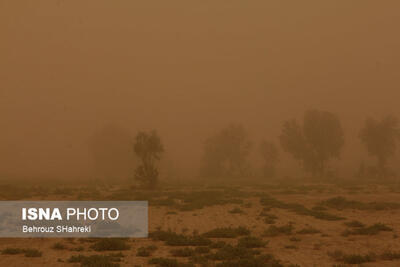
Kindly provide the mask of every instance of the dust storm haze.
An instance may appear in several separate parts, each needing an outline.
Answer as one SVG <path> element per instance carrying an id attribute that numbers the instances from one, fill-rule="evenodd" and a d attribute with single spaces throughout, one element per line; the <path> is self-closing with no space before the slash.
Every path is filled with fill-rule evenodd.
<path id="1" fill-rule="evenodd" d="M 2 179 L 40 178 L 63 179 L 91 179 L 96 175 L 89 145 L 94 134 L 110 124 L 130 132 L 134 136 L 138 130 L 157 129 L 165 145 L 167 163 L 176 175 L 183 179 L 197 177 L 204 139 L 232 122 L 243 124 L 256 146 L 264 138 L 278 143 L 283 121 L 292 118 L 301 118 L 305 110 L 314 108 L 333 112 L 340 118 L 345 132 L 346 144 L 340 161 L 331 162 L 342 175 L 351 175 L 360 161 L 370 159 L 358 138 L 358 132 L 367 117 L 380 118 L 389 113 L 400 117 L 399 97 L 400 49 L 398 1 L 203 1 L 196 3 L 189 1 L 8 1 L 0 0 L 0 175 Z M 279 166 L 280 176 L 288 174 L 299 168 L 287 154 L 281 153 L 283 158 Z M 118 162 L 118 153 L 112 156 Z"/>

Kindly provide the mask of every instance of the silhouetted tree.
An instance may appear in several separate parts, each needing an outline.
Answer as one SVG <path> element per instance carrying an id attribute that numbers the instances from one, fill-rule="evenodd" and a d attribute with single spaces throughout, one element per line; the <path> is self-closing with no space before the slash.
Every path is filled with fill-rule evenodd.
<path id="1" fill-rule="evenodd" d="M 251 144 L 247 137 L 246 131 L 242 125 L 231 124 L 215 135 L 207 139 L 204 146 L 204 153 L 202 161 L 201 174 L 204 177 L 220 178 L 221 177 L 233 177 L 235 178 L 245 176 L 248 171 L 248 167 L 247 158 L 250 152 Z"/>
<path id="2" fill-rule="evenodd" d="M 136 137 L 134 145 L 134 151 L 140 160 L 141 161 L 140 165 L 136 168 L 135 173 L 135 179 L 145 188 L 149 189 L 153 189 L 157 186 L 159 173 L 155 163 L 160 160 L 161 155 L 164 151 L 163 144 L 162 146 L 161 140 L 156 131 L 152 131 L 148 133 L 146 132 L 139 132 Z"/>
<path id="3" fill-rule="evenodd" d="M 263 169 L 265 177 L 271 178 L 275 177 L 276 171 L 276 165 L 279 159 L 279 152 L 275 144 L 271 142 L 267 141 L 263 141 L 260 146 L 260 152 L 264 160 L 264 165 Z"/>
<path id="4" fill-rule="evenodd" d="M 332 158 L 339 158 L 341 150 L 344 144 L 344 134 L 339 120 L 337 116 L 329 112 L 325 112 L 316 110 L 308 110 L 304 116 L 303 125 L 298 124 L 296 120 L 285 121 L 280 139 L 280 141 L 283 149 L 290 154 L 297 160 L 301 161 L 305 170 L 311 172 L 314 176 L 318 175 L 325 176 L 326 162 Z"/>
<path id="5" fill-rule="evenodd" d="M 380 121 L 371 118 L 367 119 L 364 126 L 361 130 L 359 135 L 361 140 L 367 149 L 369 154 L 377 158 L 377 169 L 379 175 L 386 176 L 387 172 L 387 163 L 388 159 L 394 155 L 397 147 L 397 143 L 400 138 L 399 122 L 397 118 L 393 116 L 387 116 Z"/>
<path id="6" fill-rule="evenodd" d="M 134 170 L 133 166 L 134 158 L 134 154 L 131 148 L 133 141 L 133 137 L 130 132 L 130 131 L 116 124 L 108 124 L 96 131 L 88 140 L 89 150 L 93 158 L 94 168 L 95 174 L 97 178 L 105 182 L 127 182 L 132 175 Z"/>

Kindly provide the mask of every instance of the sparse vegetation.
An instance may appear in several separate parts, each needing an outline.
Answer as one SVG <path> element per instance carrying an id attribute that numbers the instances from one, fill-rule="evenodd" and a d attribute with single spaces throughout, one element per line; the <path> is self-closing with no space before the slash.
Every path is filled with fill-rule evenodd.
<path id="1" fill-rule="evenodd" d="M 24 249 L 17 248 L 13 248 L 9 247 L 11 248 L 6 248 L 2 250 L 2 254 L 7 255 L 14 255 L 24 253 Z"/>
<path id="2" fill-rule="evenodd" d="M 146 242 L 144 246 L 136 246 L 135 256 L 140 257 L 150 265 L 159 266 L 268 266 L 283 266 L 274 256 L 263 254 L 266 246 L 276 249 L 277 245 L 281 250 L 296 250 L 296 253 L 304 253 L 304 248 L 310 248 L 309 240 L 313 239 L 311 247 L 315 254 L 326 253 L 325 248 L 332 247 L 324 243 L 334 234 L 329 226 L 323 234 L 312 237 L 303 236 L 320 233 L 322 229 L 315 228 L 308 223 L 307 217 L 302 217 L 297 221 L 298 215 L 322 219 L 329 218 L 330 224 L 348 228 L 343 233 L 348 243 L 355 244 L 359 239 L 353 235 L 376 235 L 382 232 L 394 230 L 390 227 L 381 223 L 369 225 L 357 220 L 350 220 L 343 222 L 335 222 L 337 218 L 332 220 L 331 215 L 327 210 L 332 209 L 342 210 L 343 215 L 353 211 L 349 210 L 374 211 L 396 210 L 396 202 L 364 202 L 338 197 L 329 198 L 320 202 L 312 208 L 308 208 L 301 202 L 288 203 L 266 195 L 264 191 L 281 196 L 282 189 L 297 192 L 328 192 L 328 186 L 298 186 L 276 185 L 260 187 L 263 192 L 256 192 L 246 189 L 241 190 L 231 187 L 214 187 L 191 191 L 180 190 L 144 191 L 136 191 L 129 199 L 144 199 L 149 198 L 151 205 L 167 206 L 163 214 L 170 215 L 177 212 L 170 210 L 195 209 L 198 216 L 195 220 L 202 220 L 205 213 L 202 209 L 208 207 L 233 203 L 253 203 L 245 213 L 255 215 L 254 222 L 245 226 L 238 226 L 218 227 L 202 233 L 189 227 L 177 228 L 175 232 L 169 230 L 165 231 L 160 229 L 149 233 L 150 240 L 164 242 L 159 252 L 155 252 L 157 247 Z M 111 251 L 128 250 L 130 246 L 130 240 L 125 238 L 82 238 L 78 239 L 64 239 L 57 242 L 53 241 L 49 246 L 56 254 L 58 249 L 71 253 L 75 251 Z M 399 252 L 389 250 L 380 254 L 366 253 L 334 252 L 328 253 L 338 261 L 337 266 L 367 263 L 367 262 L 392 261 L 400 260 Z M 75 255 L 68 259 L 58 256 L 56 261 L 63 262 L 74 262 L 82 266 L 100 266 L 113 267 L 130 263 L 131 259 L 127 259 L 122 263 L 122 255 Z M 8 247 L 2 250 L 2 255 L 25 255 L 29 257 L 41 257 L 41 251 L 31 251 L 21 248 Z M 264 227 L 263 220 L 268 220 L 275 225 L 267 225 L 263 236 L 267 236 L 269 240 L 250 235 L 260 233 L 260 227 Z M 128 194 L 125 190 L 117 190 L 111 192 L 113 196 Z M 167 220 L 181 220 L 175 216 L 166 216 Z M 194 213 L 179 212 L 179 216 L 188 216 Z M 286 212 L 291 212 L 290 219 L 284 218 Z M 394 231 L 389 238 L 396 238 L 398 233 Z M 257 198 L 261 201 L 262 208 L 256 204 Z M 234 217 L 241 220 L 246 216 L 240 215 Z M 369 192 L 376 192 L 372 186 Z M 296 199 L 301 196 L 289 196 Z M 217 240 L 221 238 L 228 239 L 224 241 Z M 218 226 L 219 217 L 215 222 Z M 311 220 L 313 225 L 319 225 Z M 164 245 L 172 247 L 167 249 Z M 344 190 L 340 186 L 338 190 Z M 282 255 L 278 254 L 277 259 Z"/>
<path id="3" fill-rule="evenodd" d="M 266 231 L 265 229 L 264 236 L 270 237 L 273 237 L 281 235 L 288 235 L 292 234 L 293 228 L 294 228 L 292 224 L 285 224 L 287 225 L 277 226 L 271 225 Z"/>
<path id="4" fill-rule="evenodd" d="M 365 203 L 357 201 L 351 200 L 349 200 L 343 197 L 334 197 L 321 202 L 321 205 L 339 210 L 349 209 L 364 210 L 383 210 L 400 209 L 400 203 L 386 202 L 375 202 Z"/>
<path id="5" fill-rule="evenodd" d="M 191 248 L 183 248 L 179 249 L 175 249 L 170 252 L 172 256 L 177 257 L 188 257 L 192 256 L 196 254 L 195 250 Z"/>
<path id="6" fill-rule="evenodd" d="M 120 262 L 123 255 L 121 254 L 99 255 L 95 255 L 87 256 L 79 254 L 80 255 L 75 255 L 71 256 L 68 260 L 69 263 L 80 263 L 82 267 L 118 267 L 121 265 L 117 262 Z"/>
<path id="7" fill-rule="evenodd" d="M 302 229 L 297 231 L 296 233 L 299 234 L 314 234 L 321 233 L 321 231 L 313 227 L 309 226 L 306 227 Z"/>
<path id="8" fill-rule="evenodd" d="M 254 257 L 245 258 L 233 259 L 225 260 L 215 266 L 220 267 L 283 267 L 283 265 L 270 254 L 265 254 L 267 255 L 252 256 Z"/>
<path id="9" fill-rule="evenodd" d="M 248 236 L 244 237 L 243 237 L 238 240 L 238 247 L 253 248 L 259 248 L 263 247 L 268 243 L 266 242 L 265 242 L 261 239 L 256 237 Z"/>
<path id="10" fill-rule="evenodd" d="M 264 222 L 267 224 L 274 224 L 278 218 L 277 216 L 268 212 L 268 208 L 263 208 L 263 209 L 260 214 L 259 216 L 260 216 L 264 218 Z"/>
<path id="11" fill-rule="evenodd" d="M 227 243 L 223 241 L 216 241 L 218 242 L 213 242 L 212 245 L 211 243 L 209 247 L 215 249 L 221 248 L 227 245 Z"/>
<path id="12" fill-rule="evenodd" d="M 210 259 L 215 260 L 227 260 L 240 259 L 251 258 L 255 256 L 260 254 L 260 252 L 258 251 L 245 246 L 238 246 L 240 245 L 235 246 L 229 245 L 227 244 L 218 249 L 217 251 L 206 256 Z M 259 241 L 256 241 L 258 246 L 264 244 L 260 244 Z"/>
<path id="13" fill-rule="evenodd" d="M 235 238 L 239 236 L 248 235 L 250 234 L 250 230 L 245 227 L 240 227 L 234 228 L 228 227 L 224 227 L 222 228 L 216 228 L 207 232 L 203 234 L 204 237 L 211 238 Z"/>
<path id="14" fill-rule="evenodd" d="M 130 249 L 130 247 L 127 243 L 127 239 L 119 238 L 104 238 L 95 242 L 91 247 L 93 250 L 98 251 L 115 251 L 126 250 Z"/>
<path id="15" fill-rule="evenodd" d="M 2 254 L 7 255 L 11 255 L 24 254 L 25 257 L 40 257 L 42 256 L 42 252 L 36 249 L 29 249 L 11 248 L 7 248 L 2 250 Z"/>
<path id="16" fill-rule="evenodd" d="M 137 250 L 136 256 L 143 257 L 147 257 L 151 256 L 154 251 L 157 250 L 157 247 L 153 245 L 149 245 L 151 246 L 141 247 L 140 246 Z"/>
<path id="17" fill-rule="evenodd" d="M 260 199 L 261 203 L 264 207 L 273 208 L 277 208 L 289 210 L 296 213 L 297 214 L 307 216 L 311 216 L 318 219 L 331 221 L 342 220 L 345 218 L 338 216 L 322 211 L 311 210 L 300 204 L 294 203 L 286 203 L 278 200 L 269 196 L 265 196 Z"/>
<path id="18" fill-rule="evenodd" d="M 154 240 L 164 241 L 168 246 L 207 246 L 211 244 L 211 240 L 208 239 L 202 236 L 197 235 L 187 236 L 182 234 L 178 234 L 170 231 L 165 231 L 159 230 L 149 234 L 149 237 L 153 239 Z"/>
<path id="19" fill-rule="evenodd" d="M 293 236 L 292 237 L 291 236 L 289 240 L 293 242 L 300 242 L 301 240 L 301 238 Z"/>
<path id="20" fill-rule="evenodd" d="M 365 224 L 361 223 L 360 221 L 354 220 L 353 221 L 345 222 L 344 225 L 345 225 L 352 228 L 358 228 L 365 227 Z"/>
<path id="21" fill-rule="evenodd" d="M 329 257 L 330 256 L 337 261 L 339 261 L 343 262 L 347 264 L 361 264 L 370 262 L 374 262 L 376 260 L 376 256 L 374 253 L 362 254 L 347 254 L 339 250 L 336 250 L 336 251 L 328 253 Z"/>
<path id="22" fill-rule="evenodd" d="M 151 258 L 148 263 L 151 264 L 161 267 L 194 267 L 194 265 L 190 263 L 185 263 L 179 262 L 175 259 L 163 258 Z"/>
<path id="23" fill-rule="evenodd" d="M 54 249 L 58 250 L 62 250 L 66 249 L 66 246 L 63 244 L 59 242 L 55 243 L 52 247 Z"/>
<path id="24" fill-rule="evenodd" d="M 391 251 L 389 250 L 390 251 L 386 251 L 381 254 L 380 258 L 383 260 L 400 260 L 400 252 Z"/>
<path id="25" fill-rule="evenodd" d="M 26 0 L 0 0 L 0 267 L 263 267 L 400 267 L 400 0 L 319 1 L 241 0 L 232 1 Z"/>
<path id="26" fill-rule="evenodd" d="M 353 229 L 349 230 L 345 230 L 342 234 L 343 236 L 356 235 L 375 235 L 383 231 L 393 231 L 393 229 L 389 227 L 384 224 L 380 223 L 376 223 L 376 224 L 366 227 L 366 226 Z"/>
<path id="27" fill-rule="evenodd" d="M 233 208 L 233 209 L 229 211 L 229 213 L 234 214 L 243 214 L 244 212 L 244 211 L 237 207 Z"/>

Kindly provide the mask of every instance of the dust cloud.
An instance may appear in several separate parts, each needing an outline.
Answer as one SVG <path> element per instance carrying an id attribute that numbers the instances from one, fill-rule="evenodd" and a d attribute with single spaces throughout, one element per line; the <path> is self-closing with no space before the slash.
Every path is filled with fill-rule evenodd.
<path id="1" fill-rule="evenodd" d="M 110 124 L 124 131 L 124 141 L 130 147 L 128 135 L 133 137 L 139 130 L 157 130 L 165 145 L 164 165 L 168 166 L 171 175 L 184 179 L 195 178 L 198 174 L 204 141 L 230 123 L 241 123 L 246 129 L 252 142 L 257 146 L 264 138 L 279 143 L 278 138 L 285 120 L 293 118 L 300 119 L 305 111 L 312 108 L 330 111 L 339 117 L 344 128 L 346 143 L 341 159 L 331 163 L 343 176 L 351 175 L 361 161 L 369 158 L 357 135 L 367 117 L 379 118 L 388 114 L 400 116 L 399 98 L 400 38 L 398 34 L 400 2 L 394 1 L 330 1 L 287 2 L 277 1 L 204 1 L 196 3 L 188 1 L 43 1 L 0 1 L 0 179 L 93 179 L 96 175 L 96 167 L 90 147 L 94 136 Z M 299 170 L 299 166 L 284 152 L 278 166 L 280 175 L 289 175 Z M 112 153 L 118 169 L 129 168 L 126 160 L 130 155 L 129 148 L 121 153 Z M 251 153 L 253 158 L 258 158 L 256 150 Z"/>

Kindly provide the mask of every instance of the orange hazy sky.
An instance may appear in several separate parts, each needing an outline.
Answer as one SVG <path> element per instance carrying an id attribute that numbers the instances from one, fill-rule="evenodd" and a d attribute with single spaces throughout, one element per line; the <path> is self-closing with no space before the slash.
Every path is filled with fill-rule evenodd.
<path id="1" fill-rule="evenodd" d="M 134 132 L 143 129 L 158 129 L 165 143 L 168 157 L 183 174 L 195 173 L 201 153 L 201 145 L 205 138 L 230 122 L 239 122 L 246 126 L 255 144 L 265 137 L 276 142 L 283 120 L 300 116 L 306 109 L 317 108 L 337 113 L 346 131 L 346 149 L 338 166 L 343 169 L 368 157 L 357 139 L 357 132 L 367 116 L 381 117 L 386 114 L 400 115 L 400 24 L 400 1 L 264 1 L 159 1 L 49 0 L 26 1 L 0 0 L 0 177 L 92 177 L 92 163 L 87 147 L 88 140 L 94 131 L 109 123 L 115 123 Z"/>

